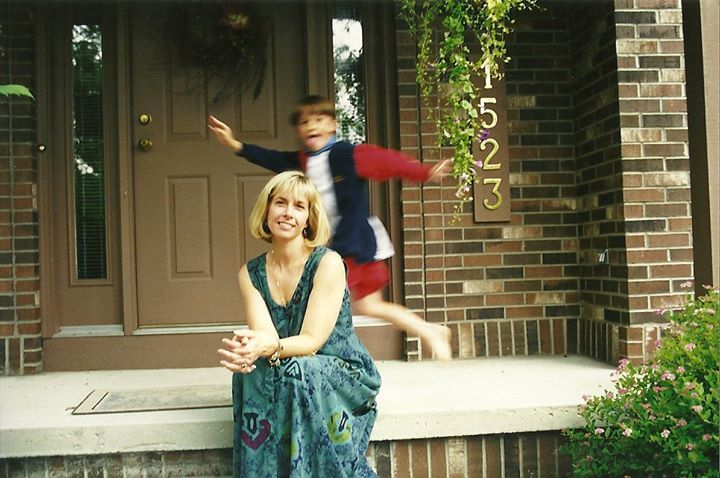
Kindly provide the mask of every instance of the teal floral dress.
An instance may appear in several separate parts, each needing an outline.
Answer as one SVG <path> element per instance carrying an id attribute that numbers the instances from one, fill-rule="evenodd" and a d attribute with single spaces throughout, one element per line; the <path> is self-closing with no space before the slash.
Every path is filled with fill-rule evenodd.
<path id="1" fill-rule="evenodd" d="M 377 477 L 365 458 L 371 431 L 376 418 L 375 398 L 379 390 L 381 379 L 370 355 L 354 332 L 348 292 L 346 288 L 340 313 L 335 326 L 327 341 L 315 356 L 290 357 L 283 359 L 279 367 L 273 367 L 263 358 L 257 360 L 255 370 L 247 375 L 235 373 L 232 382 L 234 427 L 233 464 L 235 478 L 316 477 Z M 328 249 L 319 246 L 310 255 L 296 289 L 287 306 L 280 305 L 271 298 L 267 281 L 265 253 L 248 262 L 248 270 L 252 284 L 262 294 L 280 338 L 298 335 L 301 329 L 318 264 Z"/>

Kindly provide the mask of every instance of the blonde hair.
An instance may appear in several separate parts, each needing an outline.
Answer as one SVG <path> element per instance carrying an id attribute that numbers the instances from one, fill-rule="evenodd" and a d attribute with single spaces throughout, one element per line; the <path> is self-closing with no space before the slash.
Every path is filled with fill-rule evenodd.
<path id="1" fill-rule="evenodd" d="M 291 125 L 297 126 L 303 114 L 310 115 L 326 115 L 330 116 L 334 119 L 336 118 L 335 103 L 320 95 L 310 95 L 303 98 L 296 103 L 290 117 Z"/>
<path id="2" fill-rule="evenodd" d="M 262 189 L 249 217 L 249 223 L 250 231 L 253 237 L 261 239 L 267 242 L 271 242 L 271 234 L 267 224 L 267 217 L 269 206 L 276 195 L 282 193 L 290 193 L 297 197 L 302 197 L 308 200 L 308 221 L 303 235 L 307 247 L 326 245 L 330 239 L 331 233 L 328 217 L 322 204 L 318 190 L 306 175 L 299 171 L 285 171 L 271 178 Z"/>

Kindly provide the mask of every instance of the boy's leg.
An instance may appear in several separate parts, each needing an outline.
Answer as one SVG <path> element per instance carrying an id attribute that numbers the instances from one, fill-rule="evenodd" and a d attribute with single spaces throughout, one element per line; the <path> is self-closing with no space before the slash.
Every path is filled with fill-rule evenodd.
<path id="1" fill-rule="evenodd" d="M 384 301 L 380 291 L 376 291 L 359 299 L 352 299 L 352 305 L 353 313 L 383 319 L 390 322 L 396 327 L 413 336 L 418 336 L 430 349 L 435 357 L 442 360 L 448 360 L 452 358 L 452 352 L 450 344 L 451 332 L 447 327 L 425 321 L 404 306 Z"/>

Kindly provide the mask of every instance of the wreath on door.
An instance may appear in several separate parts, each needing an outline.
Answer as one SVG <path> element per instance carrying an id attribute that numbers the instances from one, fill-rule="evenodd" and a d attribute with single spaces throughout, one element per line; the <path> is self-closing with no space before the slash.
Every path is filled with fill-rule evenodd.
<path id="1" fill-rule="evenodd" d="M 221 88 L 213 101 L 217 102 L 240 88 L 252 90 L 253 99 L 259 96 L 265 79 L 267 38 L 269 31 L 269 23 L 259 12 L 256 5 L 248 3 L 203 2 L 173 5 L 168 22 L 169 36 L 176 50 L 177 58 L 187 65 L 202 68 L 205 72 L 205 82 L 220 80 Z"/>

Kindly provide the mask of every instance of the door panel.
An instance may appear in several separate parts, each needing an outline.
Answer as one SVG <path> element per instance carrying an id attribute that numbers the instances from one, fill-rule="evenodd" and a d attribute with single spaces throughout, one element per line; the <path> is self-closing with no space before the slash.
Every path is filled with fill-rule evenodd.
<path id="1" fill-rule="evenodd" d="M 241 323 L 237 273 L 244 261 L 263 250 L 263 244 L 247 234 L 247 217 L 260 189 L 269 176 L 267 172 L 236 157 L 217 143 L 207 129 L 207 116 L 212 113 L 231 125 L 240 139 L 280 149 L 296 149 L 294 133 L 286 119 L 294 102 L 305 94 L 304 36 L 301 24 L 295 20 L 303 15 L 302 3 L 294 2 L 265 11 L 273 25 L 283 24 L 282 28 L 270 28 L 264 86 L 256 99 L 234 79 L 235 91 L 217 103 L 213 102 L 226 78 L 205 85 L 202 70 L 173 61 L 174 49 L 163 32 L 166 10 L 147 2 L 130 14 L 131 44 L 133 151 L 139 328 Z M 141 125 L 140 114 L 150 115 L 152 122 Z M 152 144 L 144 149 L 138 143 L 148 139 Z"/>

